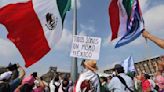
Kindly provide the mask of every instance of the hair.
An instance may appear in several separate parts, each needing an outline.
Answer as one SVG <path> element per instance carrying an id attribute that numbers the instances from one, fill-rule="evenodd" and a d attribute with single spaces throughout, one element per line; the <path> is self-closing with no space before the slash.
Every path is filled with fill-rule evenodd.
<path id="1" fill-rule="evenodd" d="M 67 87 L 69 85 L 69 81 L 64 79 L 62 82 L 62 86 L 65 87 Z"/>
<path id="2" fill-rule="evenodd" d="M 81 63 L 81 66 L 85 67 L 83 66 L 85 66 L 84 63 L 86 60 L 84 58 Z"/>
<path id="3" fill-rule="evenodd" d="M 58 92 L 58 90 L 61 84 L 60 81 L 58 80 L 60 80 L 59 77 L 58 72 L 54 77 L 53 82 L 54 87 L 55 85 L 55 91 L 53 92 Z M 60 84 L 58 85 L 55 84 L 55 82 L 59 82 Z"/>
<path id="4" fill-rule="evenodd" d="M 120 68 L 114 69 L 116 70 L 118 74 L 123 73 L 124 73 L 124 68 L 122 67 Z"/>
<path id="5" fill-rule="evenodd" d="M 62 83 L 62 88 L 63 92 L 68 92 L 69 86 L 69 81 L 67 80 L 63 80 Z"/>
<path id="6" fill-rule="evenodd" d="M 39 80 L 44 81 L 44 78 L 42 77 L 39 78 L 41 79 Z"/>
<path id="7" fill-rule="evenodd" d="M 107 78 L 105 77 L 100 77 L 103 81 L 107 82 Z"/>
<path id="8" fill-rule="evenodd" d="M 56 76 L 54 79 L 54 81 L 59 81 L 59 76 Z"/>
<path id="9" fill-rule="evenodd" d="M 112 76 L 108 76 L 109 79 L 112 79 Z"/>
<path id="10" fill-rule="evenodd" d="M 145 79 L 150 79 L 150 78 L 149 74 L 144 74 Z"/>
<path id="11" fill-rule="evenodd" d="M 18 68 L 17 64 L 12 64 L 14 65 L 9 65 L 7 68 L 8 70 L 13 71 L 18 69 Z"/>
<path id="12" fill-rule="evenodd" d="M 37 72 L 33 72 L 32 75 L 35 79 L 37 76 Z"/>
<path id="13" fill-rule="evenodd" d="M 60 80 L 58 75 L 57 74 L 54 78 L 53 82 L 54 86 L 56 81 L 57 82 Z"/>

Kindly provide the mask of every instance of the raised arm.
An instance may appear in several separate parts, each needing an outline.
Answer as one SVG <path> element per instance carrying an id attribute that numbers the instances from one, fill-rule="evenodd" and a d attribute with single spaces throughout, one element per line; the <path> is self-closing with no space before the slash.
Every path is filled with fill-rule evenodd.
<path id="1" fill-rule="evenodd" d="M 23 79 L 23 78 L 25 75 L 26 74 L 24 69 L 22 67 L 22 65 L 21 67 L 18 63 L 17 65 L 19 70 L 19 74 L 18 78 Z"/>
<path id="2" fill-rule="evenodd" d="M 144 30 L 142 34 L 143 36 L 144 37 L 152 41 L 160 47 L 164 49 L 164 40 L 157 37 L 149 33 L 148 31 Z"/>

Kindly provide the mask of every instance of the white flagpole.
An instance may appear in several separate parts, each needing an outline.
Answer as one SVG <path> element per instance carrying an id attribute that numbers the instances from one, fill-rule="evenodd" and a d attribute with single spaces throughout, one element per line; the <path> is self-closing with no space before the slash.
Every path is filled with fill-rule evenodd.
<path id="1" fill-rule="evenodd" d="M 71 77 L 73 82 L 76 82 L 77 78 L 78 71 L 77 62 L 77 58 L 73 58 L 72 60 L 71 73 Z M 77 35 L 77 2 L 78 1 L 74 0 L 74 4 L 73 17 L 73 35 Z"/>

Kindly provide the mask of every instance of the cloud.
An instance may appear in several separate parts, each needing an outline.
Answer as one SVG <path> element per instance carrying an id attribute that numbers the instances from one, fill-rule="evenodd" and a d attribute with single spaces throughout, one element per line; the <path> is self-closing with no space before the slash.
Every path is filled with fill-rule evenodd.
<path id="1" fill-rule="evenodd" d="M 147 0 L 139 0 L 140 4 L 140 6 L 143 12 L 145 12 L 148 6 L 147 2 L 149 1 Z"/>
<path id="2" fill-rule="evenodd" d="M 14 56 L 17 52 L 17 50 L 13 44 L 7 40 L 1 39 L 0 40 L 0 55 L 6 58 L 12 56 Z"/>
<path id="3" fill-rule="evenodd" d="M 158 34 L 160 32 L 162 34 L 164 34 L 164 31 L 159 31 L 162 29 L 164 29 L 164 19 L 163 15 L 164 17 L 164 12 L 160 11 L 163 10 L 164 10 L 164 5 L 159 5 L 159 6 L 152 8 L 145 13 L 144 16 L 145 24 L 147 29 L 150 29 L 150 31 L 156 31 L 157 32 L 158 30 Z"/>
<path id="4" fill-rule="evenodd" d="M 61 41 L 60 39 L 59 43 L 57 43 L 56 48 L 58 50 L 65 50 L 63 51 L 67 50 L 67 52 L 70 48 L 72 40 L 72 34 L 69 30 L 65 29 L 63 29 Z"/>
<path id="5" fill-rule="evenodd" d="M 139 37 L 134 41 L 129 44 L 130 45 L 131 45 L 135 46 L 140 45 L 144 43 L 145 43 L 145 38 L 144 38 L 140 36 L 141 37 Z"/>
<path id="6" fill-rule="evenodd" d="M 94 26 L 90 25 L 86 25 L 80 24 L 80 27 L 82 31 L 86 31 L 94 33 L 96 31 Z"/>
<path id="7" fill-rule="evenodd" d="M 108 45 L 113 42 L 110 41 L 111 38 L 111 34 L 110 36 L 102 40 L 102 45 L 103 47 L 110 46 Z"/>
<path id="8" fill-rule="evenodd" d="M 81 31 L 78 35 L 83 36 L 87 36 L 87 33 L 85 31 Z"/>
<path id="9" fill-rule="evenodd" d="M 69 51 L 71 47 L 70 47 L 72 44 L 72 32 L 71 31 L 67 29 L 63 29 L 62 36 L 61 40 L 59 42 L 56 46 L 56 49 L 59 50 L 66 51 L 64 50 Z M 87 24 L 90 24 L 88 25 L 80 24 L 80 33 L 79 31 L 78 35 L 83 36 L 88 36 L 86 35 L 90 32 L 91 33 L 95 33 L 96 29 L 95 28 L 94 21 L 93 20 L 89 20 Z"/>
<path id="10" fill-rule="evenodd" d="M 0 8 L 8 4 L 14 4 L 18 2 L 26 2 L 30 0 L 1 0 L 0 7 Z"/>
<path id="11" fill-rule="evenodd" d="M 93 20 L 89 20 L 86 24 L 80 24 L 80 30 L 83 31 L 87 32 L 88 33 L 95 33 L 96 32 L 95 23 Z"/>
<path id="12" fill-rule="evenodd" d="M 62 36 L 62 37 L 58 43 L 57 44 L 55 49 L 65 51 L 69 51 L 70 49 L 71 44 L 72 46 L 72 32 L 71 31 L 67 29 L 63 29 Z M 78 35 L 83 36 L 87 36 L 87 35 L 86 31 L 80 31 L 80 33 L 78 33 Z"/>
<path id="13" fill-rule="evenodd" d="M 119 38 L 113 40 L 112 42 L 111 39 L 112 34 L 110 34 L 109 37 L 108 37 L 104 39 L 103 38 L 102 45 L 103 47 L 107 47 L 112 46 L 113 49 L 114 47 L 117 43 L 121 37 L 117 37 Z"/>
<path id="14" fill-rule="evenodd" d="M 113 65 L 120 64 L 120 62 L 113 62 L 110 64 L 108 64 L 102 67 L 100 67 L 99 71 L 102 71 L 111 69 L 115 66 Z"/>

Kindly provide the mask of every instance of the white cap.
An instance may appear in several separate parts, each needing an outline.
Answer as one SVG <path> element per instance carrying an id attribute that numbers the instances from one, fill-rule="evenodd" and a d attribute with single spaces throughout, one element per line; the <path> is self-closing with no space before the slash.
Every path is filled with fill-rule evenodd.
<path id="1" fill-rule="evenodd" d="M 0 81 L 1 81 L 5 79 L 9 79 L 11 77 L 12 73 L 11 71 L 6 71 L 8 72 L 4 72 L 4 73 L 0 75 Z"/>

